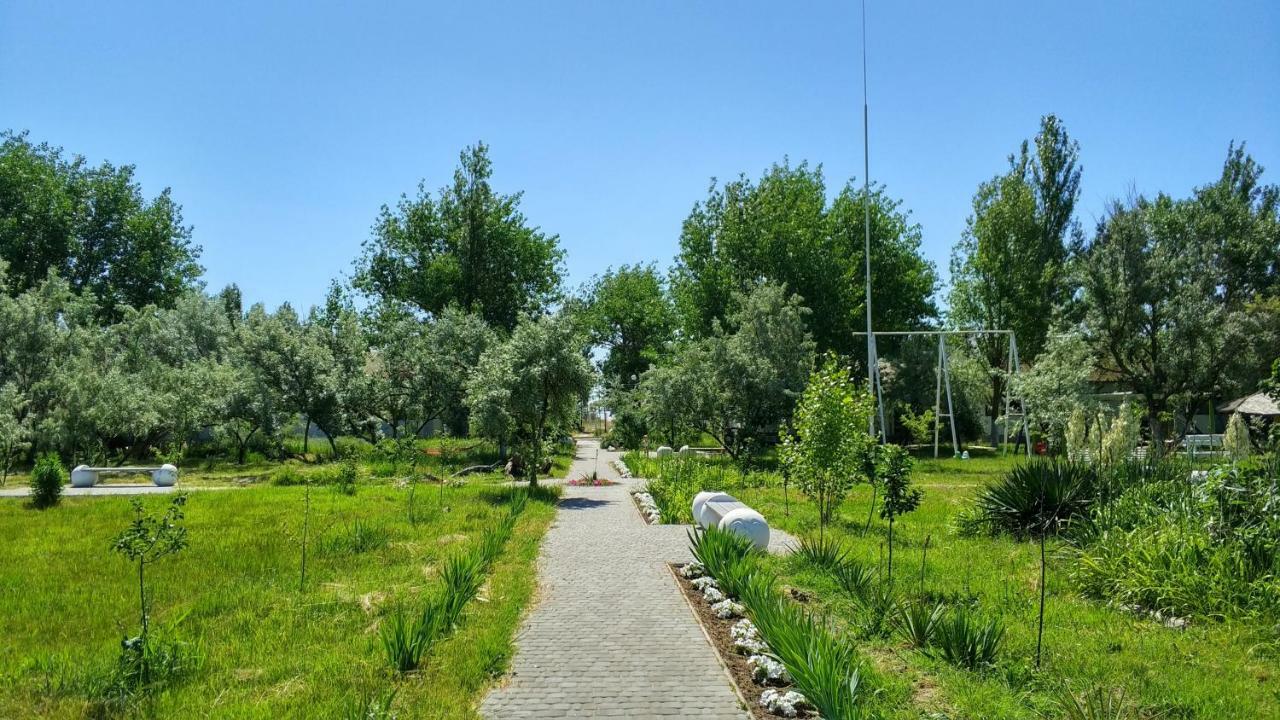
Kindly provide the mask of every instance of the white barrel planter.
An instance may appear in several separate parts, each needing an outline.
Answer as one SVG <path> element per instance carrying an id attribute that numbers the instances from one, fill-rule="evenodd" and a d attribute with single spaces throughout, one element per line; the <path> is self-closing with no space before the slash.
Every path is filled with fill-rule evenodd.
<path id="1" fill-rule="evenodd" d="M 661 458 L 672 456 L 674 452 L 672 448 L 668 446 L 661 446 L 657 448 L 656 457 Z"/>
<path id="2" fill-rule="evenodd" d="M 727 532 L 732 532 L 748 539 L 759 549 L 767 549 L 771 532 L 767 522 L 761 514 L 730 495 L 719 492 L 700 492 L 695 497 L 692 504 L 692 514 L 698 526 L 704 529 L 714 527 Z"/>

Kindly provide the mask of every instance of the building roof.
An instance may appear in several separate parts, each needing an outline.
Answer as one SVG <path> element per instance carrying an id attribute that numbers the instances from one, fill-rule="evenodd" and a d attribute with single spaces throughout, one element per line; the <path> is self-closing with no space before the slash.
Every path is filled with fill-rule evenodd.
<path id="1" fill-rule="evenodd" d="M 1264 392 L 1259 392 L 1223 404 L 1218 407 L 1218 411 L 1226 413 L 1238 412 L 1245 415 L 1270 416 L 1280 416 L 1280 407 L 1274 398 Z"/>

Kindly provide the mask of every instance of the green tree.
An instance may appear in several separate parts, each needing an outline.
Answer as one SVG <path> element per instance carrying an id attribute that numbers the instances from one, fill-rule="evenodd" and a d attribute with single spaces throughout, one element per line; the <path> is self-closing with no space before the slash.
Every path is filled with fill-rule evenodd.
<path id="1" fill-rule="evenodd" d="M 448 418 L 455 423 L 465 423 L 465 414 L 461 412 L 466 377 L 488 347 L 495 342 L 494 333 L 481 318 L 451 306 L 432 319 L 422 319 L 405 306 L 383 303 L 370 309 L 366 317 L 367 332 L 372 350 L 364 367 L 368 412 L 391 429 L 393 437 L 419 435 L 433 420 Z"/>
<path id="2" fill-rule="evenodd" d="M 880 512 L 881 518 L 889 520 L 888 540 L 887 584 L 892 585 L 894 525 L 899 516 L 914 511 L 920 504 L 924 492 L 911 485 L 911 473 L 913 462 L 906 450 L 896 445 L 889 444 L 873 447 L 873 453 L 877 468 L 876 473 L 878 481 L 885 488 Z"/>
<path id="3" fill-rule="evenodd" d="M 557 237 L 530 226 L 519 208 L 521 194 L 501 195 L 491 187 L 492 166 L 486 145 L 481 143 L 463 150 L 452 183 L 433 196 L 421 183 L 416 197 L 403 196 L 394 209 L 384 206 L 366 243 L 353 280 L 357 289 L 384 300 L 407 303 L 427 313 L 438 313 L 453 304 L 482 316 L 492 326 L 511 331 L 523 313 L 542 311 L 558 294 L 562 256 Z"/>
<path id="4" fill-rule="evenodd" d="M 187 529 L 182 525 L 186 495 L 177 495 L 171 502 L 165 513 L 158 517 L 147 513 L 141 501 L 135 498 L 131 502 L 134 518 L 128 527 L 115 538 L 111 549 L 136 564 L 140 604 L 140 616 L 141 634 L 136 640 L 125 640 L 125 650 L 133 652 L 133 663 L 138 673 L 141 684 L 145 686 L 151 680 L 150 655 L 147 651 L 150 615 L 145 578 L 145 567 L 165 557 L 178 553 L 187 546 Z"/>
<path id="5" fill-rule="evenodd" d="M 604 348 L 607 354 L 600 364 L 600 372 L 607 383 L 616 383 L 622 390 L 634 387 L 639 378 L 658 358 L 674 336 L 676 322 L 673 304 L 667 292 L 664 278 L 659 274 L 654 265 L 619 266 L 594 279 L 584 297 L 583 320 L 595 344 Z"/>
<path id="6" fill-rule="evenodd" d="M 657 427 L 675 428 L 687 422 L 719 441 L 735 460 L 742 460 L 776 438 L 779 429 L 790 419 L 793 407 L 806 385 L 814 360 L 814 343 L 804 321 L 809 311 L 781 285 L 765 283 L 746 293 L 734 294 L 734 309 L 723 326 L 717 321 L 713 335 L 681 346 L 667 365 L 650 369 L 641 380 L 645 411 Z"/>
<path id="7" fill-rule="evenodd" d="M 873 403 L 870 394 L 857 388 L 848 368 L 840 366 L 830 355 L 820 367 L 813 371 L 796 407 L 791 432 L 783 436 L 781 457 L 786 468 L 803 493 L 813 499 L 818 508 L 821 535 L 837 508 L 857 481 L 865 457 L 874 450 L 875 440 L 868 432 Z"/>
<path id="8" fill-rule="evenodd" d="M 1066 292 L 1065 267 L 1069 232 L 1074 228 L 1072 216 L 1079 191 L 1078 147 L 1055 116 L 1049 115 L 1041 119 L 1041 127 L 1032 144 L 1024 141 L 1018 154 L 1009 158 L 1009 170 L 978 186 L 963 237 L 953 251 L 951 266 L 950 317 L 956 325 L 967 328 L 1013 330 L 1021 358 L 1035 358 L 1044 348 L 1051 319 Z M 993 369 L 1006 366 L 1008 338 L 991 334 L 976 339 L 981 354 Z M 1006 375 L 992 370 L 989 415 L 995 421 L 1002 414 Z M 991 423 L 992 443 L 997 442 L 997 427 Z"/>
<path id="9" fill-rule="evenodd" d="M 1098 367 L 1141 396 L 1157 452 L 1162 445 L 1166 426 L 1175 413 L 1185 415 L 1211 393 L 1217 371 L 1211 360 L 1222 355 L 1224 309 L 1217 294 L 1218 277 L 1212 272 L 1214 248 L 1190 223 L 1195 211 L 1193 204 L 1161 195 L 1152 201 L 1140 197 L 1127 205 L 1112 205 L 1092 241 L 1077 250 L 1079 300 L 1085 339 Z"/>
<path id="10" fill-rule="evenodd" d="M 1092 390 L 1090 381 L 1093 359 L 1089 347 L 1077 332 L 1050 336 L 1042 353 L 1035 359 L 1034 364 L 1013 378 L 1014 390 L 1030 409 L 1033 420 L 1047 436 L 1051 445 L 1056 448 L 1064 447 L 1068 425 L 1076 411 L 1081 410 Z"/>
<path id="11" fill-rule="evenodd" d="M 335 438 L 343 427 L 343 418 L 332 352 L 321 332 L 316 332 L 302 323 L 293 309 L 286 303 L 273 314 L 267 313 L 261 305 L 254 305 L 246 315 L 243 351 L 245 361 L 270 389 L 279 396 L 284 410 L 291 414 L 300 414 L 305 418 L 304 453 L 312 424 L 324 433 L 335 455 L 337 451 Z"/>
<path id="12" fill-rule="evenodd" d="M 702 426 L 701 410 L 704 402 L 702 381 L 710 377 L 704 365 L 705 355 L 697 344 L 688 344 L 681 347 L 666 362 L 652 367 L 643 374 L 635 394 L 638 398 L 640 412 L 649 428 L 668 446 L 678 446 L 680 440 Z"/>
<path id="13" fill-rule="evenodd" d="M 131 165 L 117 167 L 107 163 L 91 168 L 80 155 L 67 159 L 60 148 L 32 144 L 25 133 L 0 133 L 0 258 L 9 263 L 9 292 L 16 293 L 36 287 L 53 271 L 66 279 L 74 290 L 92 293 L 98 300 L 98 308 L 104 319 L 119 319 L 121 307 L 171 306 L 182 293 L 193 286 L 202 271 L 197 262 L 201 248 L 191 243 L 191 229 L 183 224 L 181 208 L 172 198 L 167 188 L 151 200 L 145 199 Z"/>
<path id="14" fill-rule="evenodd" d="M 869 198 L 851 182 L 828 204 L 826 185 L 820 168 L 785 163 L 769 168 L 757 184 L 744 176 L 720 186 L 713 181 L 706 199 L 696 205 L 683 224 L 678 259 L 672 273 L 672 291 L 686 337 L 709 337 L 718 323 L 725 323 L 735 310 L 734 293 L 746 293 L 762 282 L 781 284 L 802 298 L 802 304 L 812 310 L 805 323 L 821 351 L 834 350 L 843 354 L 857 353 L 863 345 L 853 333 L 864 329 L 864 206 L 871 204 L 871 265 L 876 282 L 873 294 L 873 320 L 878 328 L 917 328 L 936 314 L 931 298 L 937 281 L 933 266 L 919 255 L 921 232 L 898 202 L 888 197 L 883 188 L 874 188 Z"/>
<path id="15" fill-rule="evenodd" d="M 586 402 L 593 383 L 593 375 L 587 357 L 587 340 L 572 316 L 561 314 L 522 319 L 509 339 L 484 355 L 468 380 L 466 399 L 475 431 L 500 443 L 511 442 L 515 445 L 525 477 L 532 486 L 536 486 L 538 474 L 551 444 L 577 422 L 581 405 Z"/>
<path id="16" fill-rule="evenodd" d="M 30 432 L 26 422 L 25 411 L 27 400 L 20 395 L 13 384 L 0 385 L 0 487 L 7 485 L 7 479 L 18 456 L 27 450 L 30 445 L 29 440 Z"/>

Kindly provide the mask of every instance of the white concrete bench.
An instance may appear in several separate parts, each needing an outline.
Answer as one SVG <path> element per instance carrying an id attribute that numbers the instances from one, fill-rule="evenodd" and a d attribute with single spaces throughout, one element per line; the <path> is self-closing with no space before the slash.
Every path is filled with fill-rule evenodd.
<path id="1" fill-rule="evenodd" d="M 161 487 L 175 486 L 178 476 L 178 469 L 173 464 L 166 464 L 156 467 L 90 467 L 82 464 L 73 469 L 70 474 L 71 486 L 76 487 L 91 487 L 98 484 L 100 474 L 149 474 L 154 484 Z"/>
<path id="2" fill-rule="evenodd" d="M 1183 444 L 1189 455 L 1193 457 L 1199 454 L 1210 454 L 1223 449 L 1223 440 L 1224 436 L 1221 434 L 1189 434 L 1184 437 Z"/>
<path id="3" fill-rule="evenodd" d="M 768 546 L 770 534 L 769 526 L 761 514 L 730 495 L 720 492 L 706 492 L 697 493 L 692 504 L 692 514 L 696 524 L 702 528 L 716 527 L 721 530 L 733 532 L 749 539 L 757 548 L 764 549 Z"/>

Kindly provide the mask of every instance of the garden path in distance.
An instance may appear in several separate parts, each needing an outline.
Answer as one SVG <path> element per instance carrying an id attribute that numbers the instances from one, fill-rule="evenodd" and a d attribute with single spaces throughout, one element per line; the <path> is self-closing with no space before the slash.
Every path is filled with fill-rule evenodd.
<path id="1" fill-rule="evenodd" d="M 565 486 L 556 520 L 545 538 L 539 560 L 540 596 L 516 638 L 517 651 L 508 677 L 482 702 L 480 715 L 497 720 L 517 718 L 696 717 L 711 720 L 746 720 L 750 718 L 670 573 L 667 564 L 692 560 L 684 533 L 645 524 L 629 494 L 634 482 L 621 479 L 611 463 L 620 455 L 601 449 L 595 440 L 579 440 L 569 478 L 593 472 L 622 484 L 602 487 Z"/>

